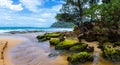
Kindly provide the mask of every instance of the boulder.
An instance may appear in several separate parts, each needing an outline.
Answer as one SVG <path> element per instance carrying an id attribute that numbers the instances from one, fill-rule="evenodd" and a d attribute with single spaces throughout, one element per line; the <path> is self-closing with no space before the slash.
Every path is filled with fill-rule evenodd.
<path id="1" fill-rule="evenodd" d="M 116 62 L 120 61 L 120 50 L 118 50 L 114 48 L 105 48 L 103 52 L 103 57 L 111 61 Z"/>
<path id="2" fill-rule="evenodd" d="M 52 32 L 54 33 L 46 33 L 43 35 L 39 35 L 36 37 L 39 41 L 40 42 L 48 40 L 50 40 L 50 38 L 56 38 L 60 36 L 61 34 L 57 32 Z"/>
<path id="3" fill-rule="evenodd" d="M 77 51 L 82 52 L 80 51 L 85 51 L 85 49 L 86 49 L 88 45 L 84 43 L 80 43 L 80 44 L 75 45 L 70 48 L 71 51 Z"/>
<path id="4" fill-rule="evenodd" d="M 76 43 L 77 45 L 77 41 L 75 40 L 69 40 L 67 39 L 61 42 L 55 46 L 55 49 L 59 49 L 60 51 L 60 49 L 69 50 L 69 48 L 75 45 Z"/>
<path id="5" fill-rule="evenodd" d="M 49 42 L 50 42 L 50 45 L 58 45 L 56 44 L 60 43 L 60 39 L 58 38 L 51 38 Z"/>
<path id="6" fill-rule="evenodd" d="M 75 53 L 68 57 L 67 60 L 71 63 L 75 65 L 79 64 L 80 63 L 84 63 L 88 61 L 93 61 L 93 56 L 86 52 L 81 52 L 79 53 Z"/>

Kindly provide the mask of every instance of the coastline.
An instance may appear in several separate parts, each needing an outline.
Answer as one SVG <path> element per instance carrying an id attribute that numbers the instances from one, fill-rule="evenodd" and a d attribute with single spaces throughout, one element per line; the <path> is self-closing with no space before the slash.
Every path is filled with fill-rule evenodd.
<path id="1" fill-rule="evenodd" d="M 68 65 L 67 58 L 66 56 L 62 56 L 60 55 L 56 57 L 51 58 L 47 56 L 51 53 L 56 51 L 52 48 L 50 48 L 49 43 L 48 41 L 40 43 L 37 41 L 36 36 L 39 34 L 43 34 L 46 32 L 38 32 L 36 33 L 27 33 L 23 34 L 15 33 L 17 34 L 4 33 L 0 34 L 1 38 L 0 36 L 0 40 L 4 41 L 8 41 L 8 45 L 4 52 L 4 58 L 5 56 L 4 63 L 4 64 L 3 63 L 3 61 L 0 60 L 0 65 L 17 65 L 19 64 L 20 65 L 26 64 L 27 65 L 29 63 L 31 63 L 28 65 L 34 65 L 34 63 L 38 63 L 38 65 L 40 64 L 47 65 L 49 64 L 54 65 Z M 21 55 L 22 53 L 22 56 L 18 56 L 15 54 L 19 54 Z M 19 50 L 22 52 L 16 52 L 14 51 L 19 51 Z M 25 54 L 25 53 L 29 52 L 29 54 Z M 22 59 L 20 62 L 19 59 L 22 58 Z M 29 61 L 32 60 L 32 62 L 28 62 L 27 61 Z M 18 63 L 14 61 L 18 61 L 20 63 Z M 23 62 L 22 60 L 26 61 L 26 62 Z M 26 49 L 26 51 L 24 50 L 22 49 Z M 26 57 L 28 58 L 24 58 L 24 56 Z M 32 56 L 30 55 L 33 54 Z M 13 58 L 18 58 L 16 59 Z M 32 44 L 32 48 L 31 46 Z M 35 56 L 34 54 L 35 52 Z M 47 60 L 47 64 L 46 62 Z M 21 47 L 23 48 L 20 48 Z"/>
<path id="2" fill-rule="evenodd" d="M 38 39 L 37 41 L 36 36 L 39 34 L 43 34 L 47 32 L 40 32 L 32 33 L 28 32 L 30 33 L 19 34 L 21 33 L 12 34 L 8 33 L 0 33 L 0 40 L 4 41 L 8 41 L 8 46 L 5 50 L 5 55 L 4 53 L 5 59 L 5 65 L 42 65 L 40 64 L 45 65 L 50 65 L 48 64 L 55 65 L 69 65 L 67 60 L 67 56 L 63 55 L 59 55 L 55 57 L 49 58 L 48 56 L 50 53 L 59 52 L 57 51 L 53 48 L 51 48 L 48 41 L 42 42 L 38 42 Z M 104 62 L 104 65 L 108 64 L 109 65 L 113 65 L 113 63 L 103 59 L 101 56 L 99 60 L 98 58 L 96 65 L 103 65 Z M 99 54 L 100 50 L 98 48 L 97 50 L 97 45 L 96 42 L 87 42 L 83 40 L 83 41 L 92 46 L 96 45 L 94 46 L 96 46 L 95 48 L 96 52 L 98 52 Z M 86 63 L 83 65 L 90 65 L 94 63 L 92 63 Z M 0 65 L 4 65 L 1 63 L 4 61 L 0 61 Z M 116 65 L 119 65 L 119 63 L 116 63 Z M 33 64 L 36 63 L 38 64 Z M 47 60 L 47 64 L 46 62 Z M 22 60 L 19 60 L 20 59 Z"/>

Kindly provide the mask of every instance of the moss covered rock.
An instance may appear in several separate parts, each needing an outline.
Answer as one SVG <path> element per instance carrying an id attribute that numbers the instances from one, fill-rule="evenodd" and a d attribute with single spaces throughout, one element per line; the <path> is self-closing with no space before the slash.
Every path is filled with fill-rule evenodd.
<path id="1" fill-rule="evenodd" d="M 100 47 L 103 51 L 105 48 L 113 48 L 114 44 L 109 42 L 104 42 L 106 43 L 99 43 L 99 49 Z"/>
<path id="2" fill-rule="evenodd" d="M 118 50 L 114 48 L 105 48 L 103 52 L 104 59 L 105 57 L 107 59 L 115 62 L 116 61 L 120 61 L 120 50 Z"/>
<path id="3" fill-rule="evenodd" d="M 43 35 L 46 37 L 50 37 L 54 38 L 55 37 L 59 37 L 60 35 L 60 33 L 47 33 Z"/>
<path id="4" fill-rule="evenodd" d="M 67 39 L 61 42 L 55 46 L 55 49 L 63 49 L 67 50 L 74 45 L 78 43 L 77 42 L 76 40 L 69 40 Z"/>
<path id="5" fill-rule="evenodd" d="M 86 50 L 88 52 L 93 52 L 94 51 L 94 47 L 92 46 L 88 46 Z"/>
<path id="6" fill-rule="evenodd" d="M 46 33 L 43 35 L 39 35 L 36 37 L 39 41 L 40 42 L 48 40 L 50 40 L 50 38 L 55 38 L 60 36 L 62 34 L 55 32 L 57 33 L 53 32 L 55 33 Z"/>
<path id="7" fill-rule="evenodd" d="M 50 42 L 50 45 L 58 45 L 56 44 L 60 43 L 60 39 L 58 38 L 51 38 L 49 42 Z"/>
<path id="8" fill-rule="evenodd" d="M 120 46 L 120 42 L 115 42 L 114 45 L 114 47 L 119 46 Z"/>
<path id="9" fill-rule="evenodd" d="M 97 36 L 97 41 L 101 43 L 109 42 L 109 40 L 107 36 Z"/>
<path id="10" fill-rule="evenodd" d="M 93 61 L 93 55 L 92 57 L 89 53 L 85 52 L 79 52 L 81 53 L 76 53 L 68 57 L 67 60 L 71 63 L 75 65 L 80 64 L 78 63 L 83 63 L 89 61 Z"/>
<path id="11" fill-rule="evenodd" d="M 70 48 L 71 51 L 84 51 L 87 47 L 88 45 L 84 43 L 80 43 L 80 44 L 75 45 Z"/>

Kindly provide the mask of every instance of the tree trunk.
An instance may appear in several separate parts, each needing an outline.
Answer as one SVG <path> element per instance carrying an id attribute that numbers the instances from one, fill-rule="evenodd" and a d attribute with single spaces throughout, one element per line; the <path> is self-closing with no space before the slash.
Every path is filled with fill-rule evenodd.
<path id="1" fill-rule="evenodd" d="M 83 6 L 81 1 L 79 0 L 78 1 L 79 13 L 80 13 L 79 18 L 80 20 L 79 25 L 81 33 L 85 34 L 84 33 L 84 28 L 83 30 L 84 26 L 83 28 L 84 25 L 82 17 L 83 19 Z"/>

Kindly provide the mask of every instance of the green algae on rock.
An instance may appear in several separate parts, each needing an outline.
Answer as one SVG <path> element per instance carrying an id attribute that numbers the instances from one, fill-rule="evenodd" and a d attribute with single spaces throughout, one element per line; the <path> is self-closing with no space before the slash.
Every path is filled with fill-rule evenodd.
<path id="1" fill-rule="evenodd" d="M 52 32 L 54 33 L 46 33 L 43 35 L 39 35 L 36 37 L 39 41 L 40 42 L 48 40 L 50 40 L 50 38 L 55 38 L 60 36 L 61 34 L 57 32 Z"/>
<path id="2" fill-rule="evenodd" d="M 99 43 L 99 49 L 100 47 L 102 51 L 103 50 L 106 48 L 113 48 L 114 44 L 109 42 L 104 42 L 106 43 Z"/>
<path id="3" fill-rule="evenodd" d="M 46 38 L 47 37 L 53 37 L 51 38 L 55 37 L 59 37 L 60 35 L 60 33 L 54 32 L 52 33 L 48 33 L 44 34 Z"/>
<path id="4" fill-rule="evenodd" d="M 93 59 L 93 56 L 86 52 L 82 52 L 78 53 L 75 53 L 68 57 L 67 60 L 72 64 L 76 65 L 80 63 L 86 63 L 84 62 L 91 61 L 92 63 Z"/>
<path id="5" fill-rule="evenodd" d="M 88 45 L 84 43 L 80 43 L 80 44 L 75 45 L 70 48 L 71 51 L 80 51 L 78 52 L 82 51 L 86 51 L 84 50 L 86 49 Z"/>
<path id="6" fill-rule="evenodd" d="M 50 45 L 58 45 L 56 44 L 60 43 L 60 39 L 58 38 L 51 38 L 49 42 L 50 42 Z"/>
<path id="7" fill-rule="evenodd" d="M 67 39 L 61 42 L 55 46 L 55 49 L 60 49 L 69 50 L 69 48 L 78 43 L 77 42 L 76 40 L 69 40 Z"/>
<path id="8" fill-rule="evenodd" d="M 105 48 L 103 52 L 103 54 L 104 58 L 105 58 L 111 61 L 115 62 L 120 61 L 120 50 L 113 48 Z"/>

